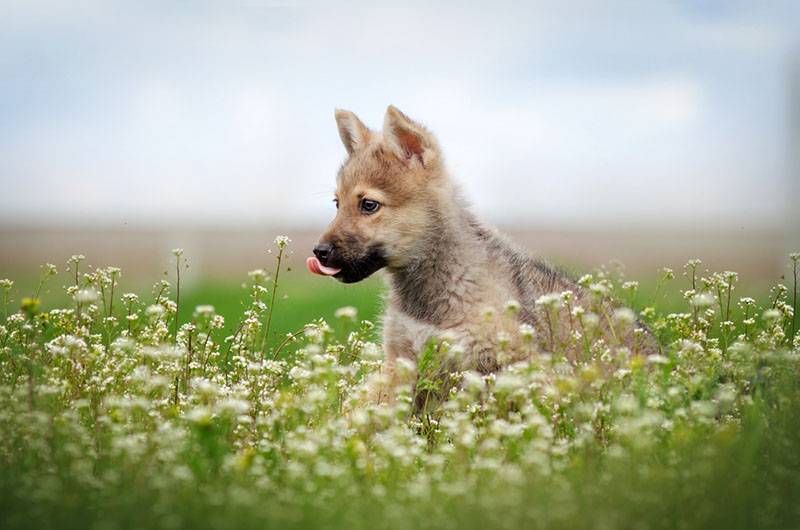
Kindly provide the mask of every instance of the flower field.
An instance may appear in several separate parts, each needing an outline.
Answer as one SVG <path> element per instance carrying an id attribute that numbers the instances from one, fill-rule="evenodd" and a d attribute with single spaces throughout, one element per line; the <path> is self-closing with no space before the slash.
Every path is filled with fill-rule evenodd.
<path id="1" fill-rule="evenodd" d="M 800 331 L 796 317 L 799 254 L 789 256 L 786 280 L 758 299 L 737 296 L 738 274 L 709 272 L 695 259 L 681 271 L 660 271 L 656 293 L 684 301 L 681 311 L 666 311 L 638 293 L 639 285 L 614 270 L 602 269 L 579 280 L 595 297 L 592 307 L 573 307 L 572 338 L 585 345 L 583 357 L 571 363 L 558 351 L 540 351 L 531 327 L 521 325 L 522 340 L 532 344 L 528 358 L 487 376 L 467 371 L 442 378 L 435 369 L 443 357 L 460 353 L 446 342 L 430 344 L 415 366 L 400 366 L 419 373 L 416 388 L 400 388 L 393 404 L 370 402 L 367 386 L 379 376 L 382 362 L 378 323 L 362 320 L 346 299 L 331 321 L 314 319 L 292 333 L 275 335 L 273 315 L 292 302 L 278 296 L 287 238 L 276 239 L 275 269 L 249 272 L 241 315 L 222 317 L 211 304 L 182 308 L 180 275 L 185 257 L 176 248 L 174 274 L 147 294 L 119 292 L 122 271 L 114 267 L 92 269 L 77 255 L 65 267 L 45 266 L 37 292 L 16 297 L 12 280 L 0 280 L 3 315 L 0 319 L 0 528 L 460 528 L 800 528 Z M 613 327 L 633 326 L 636 318 L 647 324 L 664 348 L 660 355 L 636 357 L 622 345 L 598 339 L 591 329 L 603 320 Z M 45 309 L 41 288 L 56 275 L 65 285 L 68 305 Z M 446 392 L 448 398 L 419 408 L 416 391 Z M 542 297 L 547 307 L 570 303 L 569 292 Z M 636 309 L 607 311 L 609 297 Z M 514 302 L 497 312 L 514 312 Z"/>

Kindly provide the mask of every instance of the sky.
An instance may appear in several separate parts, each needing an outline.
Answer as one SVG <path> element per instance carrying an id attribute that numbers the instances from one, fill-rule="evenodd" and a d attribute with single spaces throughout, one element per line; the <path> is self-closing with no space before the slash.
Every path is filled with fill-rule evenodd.
<path id="1" fill-rule="evenodd" d="M 784 226 L 796 197 L 789 116 L 791 64 L 800 64 L 800 8 L 796 2 L 606 2 L 366 3 L 38 2 L 6 0 L 0 3 L 0 224 L 74 224 L 106 226 L 179 224 L 194 226 L 273 224 L 314 227 L 331 219 L 335 173 L 345 156 L 333 119 L 334 108 L 352 109 L 369 127 L 380 128 L 386 107 L 392 103 L 436 133 L 451 172 L 484 219 L 506 226 L 680 225 Z"/>

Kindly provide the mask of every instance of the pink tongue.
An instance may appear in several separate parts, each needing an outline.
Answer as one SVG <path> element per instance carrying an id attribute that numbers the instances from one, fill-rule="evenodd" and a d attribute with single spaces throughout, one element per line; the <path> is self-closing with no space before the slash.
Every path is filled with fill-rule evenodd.
<path id="1" fill-rule="evenodd" d="M 306 261 L 306 265 L 309 271 L 314 274 L 329 276 L 335 275 L 342 270 L 338 268 L 329 267 L 322 265 L 319 260 L 315 257 L 308 257 Z"/>

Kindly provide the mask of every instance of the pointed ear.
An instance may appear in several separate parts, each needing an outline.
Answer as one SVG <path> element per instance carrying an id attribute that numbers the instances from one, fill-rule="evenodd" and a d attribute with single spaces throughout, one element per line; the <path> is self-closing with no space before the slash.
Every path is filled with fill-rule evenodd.
<path id="1" fill-rule="evenodd" d="M 391 104 L 387 109 L 384 120 L 383 135 L 389 148 L 400 158 L 411 161 L 418 160 L 424 168 L 435 158 L 438 148 L 434 137 L 421 125 L 413 121 Z"/>
<path id="2" fill-rule="evenodd" d="M 371 136 L 371 132 L 354 113 L 346 110 L 335 109 L 335 117 L 340 137 L 349 155 L 351 155 L 368 144 Z"/>

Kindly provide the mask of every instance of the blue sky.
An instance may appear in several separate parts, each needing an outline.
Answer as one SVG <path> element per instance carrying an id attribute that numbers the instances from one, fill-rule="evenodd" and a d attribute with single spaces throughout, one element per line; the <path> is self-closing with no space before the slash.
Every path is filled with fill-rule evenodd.
<path id="1" fill-rule="evenodd" d="M 0 10 L 0 221 L 17 223 L 182 224 L 201 225 L 273 222 L 314 226 L 329 219 L 335 172 L 344 156 L 333 121 L 334 107 L 353 109 L 370 126 L 378 127 L 389 102 L 428 125 L 438 136 L 451 170 L 484 218 L 502 224 L 594 226 L 599 223 L 783 225 L 791 203 L 787 107 L 790 65 L 799 55 L 800 10 L 791 3 L 687 2 L 586 2 L 451 4 L 404 3 L 396 7 L 349 2 L 344 4 L 196 3 L 47 3 L 5 1 Z"/>

